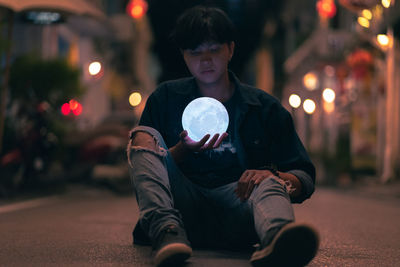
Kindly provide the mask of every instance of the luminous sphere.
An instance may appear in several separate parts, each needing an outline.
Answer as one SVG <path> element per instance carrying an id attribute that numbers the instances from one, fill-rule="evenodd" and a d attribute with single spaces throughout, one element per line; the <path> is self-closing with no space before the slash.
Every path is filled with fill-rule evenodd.
<path id="1" fill-rule="evenodd" d="M 216 134 L 221 134 L 227 131 L 229 120 L 229 116 L 227 111 L 223 104 L 217 100 L 213 98 L 207 97 L 200 97 L 190 102 L 186 107 L 183 113 L 182 118 L 182 125 L 184 130 L 187 130 L 189 136 L 192 140 L 197 141 L 201 140 L 206 134 L 210 134 L 211 137 Z"/>

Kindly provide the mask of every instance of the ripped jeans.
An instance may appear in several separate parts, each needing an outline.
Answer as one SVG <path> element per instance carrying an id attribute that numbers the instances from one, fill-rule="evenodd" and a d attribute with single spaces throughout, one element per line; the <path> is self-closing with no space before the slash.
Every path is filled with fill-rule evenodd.
<path id="1" fill-rule="evenodd" d="M 236 195 L 235 190 L 237 186 L 236 182 L 210 189 L 199 186 L 193 183 L 183 175 L 175 163 L 158 131 L 152 128 L 144 126 L 138 126 L 131 131 L 131 139 L 139 131 L 146 132 L 152 136 L 156 144 L 156 150 L 132 146 L 132 139 L 129 143 L 127 151 L 131 177 L 136 195 L 140 213 L 139 220 L 136 228 L 140 227 L 153 243 L 163 228 L 171 224 L 178 225 L 185 228 L 190 242 L 196 247 L 241 248 L 250 247 L 256 243 L 268 244 L 276 232 L 284 225 L 294 220 L 294 213 L 286 187 L 279 178 L 273 177 L 265 180 L 255 187 L 248 200 L 242 202 Z"/>

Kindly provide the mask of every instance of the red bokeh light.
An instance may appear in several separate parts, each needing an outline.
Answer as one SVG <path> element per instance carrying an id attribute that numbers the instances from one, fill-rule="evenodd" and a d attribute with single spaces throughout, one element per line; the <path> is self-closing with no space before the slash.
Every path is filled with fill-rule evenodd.
<path id="1" fill-rule="evenodd" d="M 79 103 L 77 103 L 76 108 L 72 110 L 73 114 L 77 116 L 79 116 L 82 112 L 82 105 Z"/>
<path id="2" fill-rule="evenodd" d="M 72 112 L 74 115 L 79 116 L 82 112 L 83 108 L 81 104 L 77 101 L 73 99 L 71 99 L 68 103 L 64 103 L 61 107 L 61 113 L 65 116 L 69 115 Z"/>
<path id="3" fill-rule="evenodd" d="M 333 0 L 318 0 L 316 6 L 318 12 L 321 17 L 326 18 L 333 18 L 336 14 L 336 6 Z"/>
<path id="4" fill-rule="evenodd" d="M 148 6 L 147 2 L 144 0 L 130 0 L 126 8 L 126 13 L 127 11 L 128 15 L 136 19 L 139 19 L 144 16 L 145 13 L 147 12 Z"/>
<path id="5" fill-rule="evenodd" d="M 61 107 L 61 113 L 66 116 L 71 112 L 70 106 L 69 103 L 64 103 Z"/>

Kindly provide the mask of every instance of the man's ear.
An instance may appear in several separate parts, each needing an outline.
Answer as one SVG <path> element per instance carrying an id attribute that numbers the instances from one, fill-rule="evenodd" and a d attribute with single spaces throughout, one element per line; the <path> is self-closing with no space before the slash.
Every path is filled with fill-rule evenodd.
<path id="1" fill-rule="evenodd" d="M 232 58 L 234 51 L 235 46 L 235 42 L 233 41 L 231 41 L 228 45 L 228 46 L 230 53 L 230 58 Z"/>

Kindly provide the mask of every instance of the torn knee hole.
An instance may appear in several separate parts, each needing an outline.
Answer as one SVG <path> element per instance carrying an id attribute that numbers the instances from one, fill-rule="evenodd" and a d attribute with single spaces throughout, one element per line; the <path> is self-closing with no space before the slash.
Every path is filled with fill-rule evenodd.
<path id="1" fill-rule="evenodd" d="M 151 150 L 158 151 L 158 146 L 156 141 L 154 137 L 149 134 L 145 132 L 137 132 L 132 138 L 131 142 L 131 146 L 138 147 L 146 148 Z"/>

